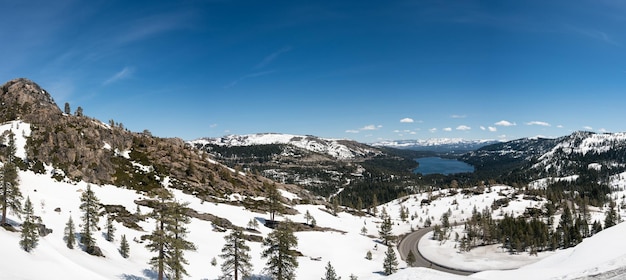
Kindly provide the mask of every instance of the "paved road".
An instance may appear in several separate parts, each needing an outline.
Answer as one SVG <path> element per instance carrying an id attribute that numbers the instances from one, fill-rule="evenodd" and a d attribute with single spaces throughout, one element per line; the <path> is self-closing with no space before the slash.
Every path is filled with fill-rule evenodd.
<path id="1" fill-rule="evenodd" d="M 403 238 L 398 246 L 399 251 L 402 259 L 405 261 L 409 251 L 413 251 L 413 253 L 416 257 L 416 261 L 414 266 L 419 267 L 425 267 L 449 273 L 460 275 L 468 275 L 478 272 L 476 271 L 468 271 L 460 270 L 439 265 L 431 262 L 424 258 L 419 251 L 417 246 L 420 239 L 429 232 L 432 231 L 432 226 L 427 228 L 419 229 L 409 234 Z"/>

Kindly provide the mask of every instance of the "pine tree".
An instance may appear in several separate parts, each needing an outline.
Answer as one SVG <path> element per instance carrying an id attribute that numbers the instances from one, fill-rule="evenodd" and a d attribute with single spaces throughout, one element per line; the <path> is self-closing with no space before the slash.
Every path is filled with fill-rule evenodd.
<path id="1" fill-rule="evenodd" d="M 129 257 L 129 252 L 130 248 L 125 235 L 121 235 L 120 247 L 119 251 L 122 256 L 122 257 L 127 258 Z"/>
<path id="2" fill-rule="evenodd" d="M 615 204 L 612 200 L 609 205 L 609 209 L 605 214 L 604 227 L 605 229 L 613 226 L 617 224 L 617 214 L 615 210 Z"/>
<path id="3" fill-rule="evenodd" d="M 310 224 L 310 221 L 314 220 L 313 216 L 310 214 L 309 210 L 307 210 L 304 216 L 305 220 L 306 220 L 306 224 Z"/>
<path id="4" fill-rule="evenodd" d="M 357 280 L 358 278 L 356 275 L 352 274 L 349 276 L 350 280 Z"/>
<path id="5" fill-rule="evenodd" d="M 235 280 L 239 280 L 239 275 L 241 275 L 242 279 L 249 276 L 252 268 L 251 259 L 250 254 L 249 256 L 250 248 L 245 243 L 244 235 L 241 230 L 235 229 L 228 235 L 224 237 L 226 242 L 222 250 L 220 257 L 224 259 L 224 262 L 221 268 L 225 278 L 233 276 Z"/>
<path id="6" fill-rule="evenodd" d="M 254 219 L 250 219 L 247 225 L 247 228 L 251 230 L 257 230 L 259 226 L 259 224 L 257 220 L 253 218 Z"/>
<path id="7" fill-rule="evenodd" d="M 410 250 L 407 256 L 407 257 L 406 261 L 409 266 L 414 266 L 414 265 L 416 261 L 416 256 L 414 254 L 412 250 Z"/>
<path id="8" fill-rule="evenodd" d="M 368 260 L 372 260 L 373 256 L 372 257 L 372 253 L 369 249 L 366 253 L 365 259 L 366 258 Z"/>
<path id="9" fill-rule="evenodd" d="M 393 251 L 393 246 L 388 246 L 385 254 L 385 258 L 383 262 L 383 268 L 384 272 L 386 275 L 390 275 L 396 272 L 397 270 L 398 263 L 396 255 L 394 249 Z"/>
<path id="10" fill-rule="evenodd" d="M 298 262 L 295 254 L 292 248 L 297 247 L 297 239 L 294 235 L 289 220 L 286 221 L 279 224 L 279 226 L 264 239 L 263 244 L 266 248 L 262 253 L 262 257 L 267 259 L 267 270 L 274 280 L 278 280 L 295 279 L 295 270 L 298 266 Z"/>
<path id="11" fill-rule="evenodd" d="M 381 215 L 382 223 L 380 224 L 379 231 L 379 235 L 382 240 L 384 245 L 388 246 L 392 243 L 394 238 L 392 235 L 392 222 L 390 217 L 387 213 L 385 209 L 385 208 L 381 211 Z"/>
<path id="12" fill-rule="evenodd" d="M 19 217 L 22 209 L 22 195 L 19 188 L 18 177 L 15 152 L 16 154 L 15 136 L 11 131 L 8 136 L 7 146 L 5 149 L 5 161 L 1 169 L 1 175 L 2 181 L 0 187 L 0 202 L 2 205 L 2 217 L 0 221 L 0 225 L 4 225 L 8 223 L 6 221 L 7 211 L 8 210 L 15 214 Z"/>
<path id="13" fill-rule="evenodd" d="M 149 235 L 143 237 L 149 241 L 146 247 L 152 252 L 156 252 L 158 255 L 150 259 L 149 263 L 157 272 L 157 279 L 163 280 L 167 271 L 167 279 L 181 279 L 187 273 L 183 265 L 188 264 L 183 255 L 184 250 L 195 250 L 195 246 L 190 242 L 185 240 L 187 232 L 185 225 L 189 223 L 190 219 L 186 214 L 187 209 L 185 204 L 181 204 L 175 201 L 171 201 L 171 194 L 163 189 L 159 189 L 155 192 L 159 200 L 158 204 L 150 215 L 156 220 L 156 229 Z"/>
<path id="14" fill-rule="evenodd" d="M 64 232 L 64 238 L 66 242 L 66 246 L 71 249 L 73 249 L 76 242 L 75 237 L 75 230 L 73 221 L 71 216 L 70 216 L 66 225 Z"/>
<path id="15" fill-rule="evenodd" d="M 67 101 L 64 106 L 64 113 L 68 115 L 70 115 L 71 114 L 70 105 Z"/>
<path id="16" fill-rule="evenodd" d="M 36 247 L 39 239 L 38 227 L 35 221 L 34 212 L 32 204 L 29 197 L 27 197 L 24 206 L 23 212 L 25 216 L 24 221 L 22 225 L 21 236 L 19 243 L 22 248 L 26 251 L 29 252 Z"/>
<path id="17" fill-rule="evenodd" d="M 114 241 L 114 234 L 116 230 L 113 223 L 113 218 L 111 215 L 107 215 L 106 232 L 106 240 L 110 242 Z"/>
<path id="18" fill-rule="evenodd" d="M 93 239 L 92 232 L 97 230 L 97 225 L 99 221 L 99 214 L 100 204 L 98 199 L 95 194 L 91 188 L 91 185 L 88 184 L 86 190 L 82 193 L 81 198 L 81 203 L 79 207 L 83 214 L 82 218 L 83 226 L 81 234 L 81 241 L 89 253 L 95 245 L 95 240 Z"/>
<path id="19" fill-rule="evenodd" d="M 407 222 L 406 221 L 408 217 L 408 210 L 403 204 L 400 208 L 400 217 L 403 222 Z"/>
<path id="20" fill-rule="evenodd" d="M 165 275 L 165 264 L 166 254 L 169 246 L 168 242 L 169 242 L 165 227 L 166 223 L 168 223 L 168 218 L 166 204 L 167 199 L 171 198 L 171 194 L 163 189 L 157 189 L 155 192 L 159 199 L 159 203 L 152 211 L 151 215 L 156 221 L 156 225 L 154 231 L 149 235 L 144 236 L 148 241 L 146 247 L 149 251 L 158 253 L 156 254 L 158 255 L 150 259 L 149 263 L 157 272 L 157 280 L 163 280 Z"/>
<path id="21" fill-rule="evenodd" d="M 342 277 L 338 277 L 333 267 L 329 261 L 327 264 L 326 269 L 325 276 L 320 279 L 322 280 L 340 280 L 341 278 Z"/>
<path id="22" fill-rule="evenodd" d="M 188 250 L 193 251 L 196 249 L 194 244 L 186 240 L 188 231 L 185 225 L 190 223 L 190 217 L 186 215 L 188 203 L 182 204 L 176 201 L 169 203 L 171 223 L 166 228 L 170 234 L 170 245 L 171 249 L 170 254 L 170 258 L 166 262 L 169 269 L 168 279 L 175 280 L 183 279 L 183 276 L 188 275 L 188 274 L 184 267 L 188 262 L 184 257 L 184 251 Z"/>
<path id="23" fill-rule="evenodd" d="M 275 214 L 281 212 L 283 208 L 282 202 L 281 201 L 281 197 L 282 197 L 275 184 L 274 183 L 270 184 L 264 183 L 264 187 L 267 191 L 267 204 L 268 210 L 270 214 L 270 219 L 273 223 L 275 220 Z"/>

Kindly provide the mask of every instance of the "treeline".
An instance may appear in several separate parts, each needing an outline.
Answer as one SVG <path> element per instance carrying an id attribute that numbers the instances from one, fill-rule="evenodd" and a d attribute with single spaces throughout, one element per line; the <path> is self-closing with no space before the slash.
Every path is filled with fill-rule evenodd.
<path id="1" fill-rule="evenodd" d="M 590 216 L 587 207 L 578 208 L 578 212 L 570 210 L 570 205 L 576 205 L 568 201 L 563 203 L 558 224 L 554 224 L 555 207 L 549 201 L 544 209 L 527 208 L 526 212 L 521 216 L 515 217 L 511 214 L 505 213 L 502 219 L 493 219 L 492 214 L 493 208 L 486 208 L 479 212 L 476 208 L 473 209 L 472 217 L 464 223 L 463 235 L 454 235 L 460 251 L 468 251 L 479 246 L 502 244 L 502 248 L 511 253 L 528 252 L 532 255 L 542 251 L 570 248 L 579 244 L 582 240 L 618 223 L 620 218 L 616 211 L 614 203 L 610 203 L 603 222 L 597 221 L 590 222 Z M 451 233 L 450 224 L 447 222 L 448 218 L 445 212 L 441 219 L 441 225 L 435 225 L 433 238 L 441 241 L 450 238 Z"/>

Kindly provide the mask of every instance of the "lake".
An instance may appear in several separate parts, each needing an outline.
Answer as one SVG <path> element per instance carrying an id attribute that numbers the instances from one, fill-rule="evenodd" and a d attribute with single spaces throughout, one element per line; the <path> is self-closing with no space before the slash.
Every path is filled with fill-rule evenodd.
<path id="1" fill-rule="evenodd" d="M 431 174 L 442 174 L 446 175 L 460 173 L 473 172 L 475 168 L 471 165 L 461 161 L 453 159 L 448 159 L 437 157 L 426 157 L 424 158 L 420 158 L 414 159 L 419 163 L 419 167 L 412 172 L 416 173 L 420 173 L 424 175 Z"/>

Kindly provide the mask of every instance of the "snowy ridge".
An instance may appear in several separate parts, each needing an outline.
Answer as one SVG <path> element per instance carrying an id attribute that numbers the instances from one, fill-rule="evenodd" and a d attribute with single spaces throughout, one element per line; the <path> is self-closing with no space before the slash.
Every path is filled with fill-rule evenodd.
<path id="1" fill-rule="evenodd" d="M 600 134 L 580 132 L 576 132 L 559 143 L 550 151 L 539 158 L 540 161 L 549 160 L 554 157 L 557 153 L 561 152 L 567 154 L 577 153 L 585 156 L 588 152 L 603 153 L 608 151 L 617 147 L 622 147 L 626 146 L 626 133 L 612 133 Z"/>
<path id="2" fill-rule="evenodd" d="M 601 154 L 609 152 L 622 150 L 626 148 L 626 133 L 609 133 L 599 134 L 588 132 L 576 132 L 570 135 L 560 138 L 560 141 L 549 151 L 539 157 L 537 163 L 532 167 L 540 169 L 556 168 L 561 171 L 564 160 L 572 156 L 585 156 L 591 154 Z M 622 162 L 611 161 L 602 163 L 594 163 L 588 168 L 599 169 L 604 164 L 619 166 L 625 164 Z"/>
<path id="3" fill-rule="evenodd" d="M 224 146 L 248 146 L 257 145 L 280 144 L 286 144 L 301 148 L 309 151 L 323 154 L 327 154 L 338 159 L 350 159 L 361 156 L 365 156 L 372 153 L 381 153 L 374 149 L 368 149 L 361 146 L 352 145 L 349 147 L 339 142 L 343 140 L 333 139 L 326 139 L 313 136 L 307 136 L 287 134 L 265 133 L 258 134 L 238 135 L 230 135 L 217 138 L 206 138 L 190 141 L 191 145 L 203 145 L 208 144 Z"/>

